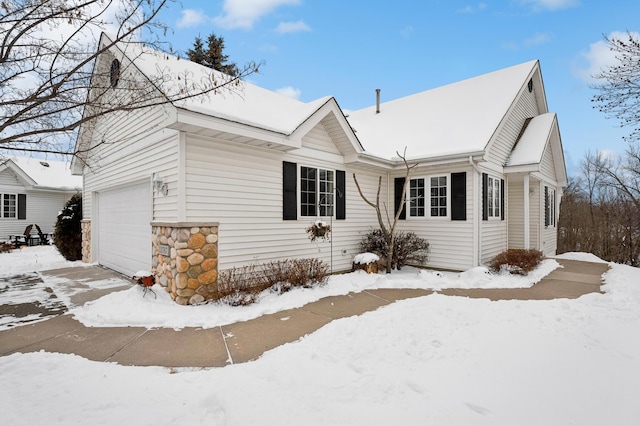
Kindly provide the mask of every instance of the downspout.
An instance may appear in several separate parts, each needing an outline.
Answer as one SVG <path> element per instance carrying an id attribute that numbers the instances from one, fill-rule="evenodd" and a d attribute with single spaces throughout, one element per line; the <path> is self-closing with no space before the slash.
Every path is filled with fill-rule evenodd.
<path id="1" fill-rule="evenodd" d="M 481 176 L 481 172 L 471 156 L 469 156 L 469 163 L 475 171 L 473 179 L 473 189 L 474 187 L 473 196 L 474 197 L 473 204 L 473 214 L 475 219 L 473 225 L 473 236 L 475 240 L 476 249 L 473 254 L 473 266 L 479 266 L 482 258 L 481 254 L 482 252 L 482 243 L 481 226 L 482 216 L 480 207 L 479 191 L 475 190 L 479 187 L 479 176 Z"/>
<path id="2" fill-rule="evenodd" d="M 523 206 L 524 212 L 524 243 L 525 249 L 531 249 L 530 238 L 530 202 L 529 197 L 531 196 L 530 191 L 530 176 L 528 172 L 524 177 L 523 183 L 524 201 Z"/>

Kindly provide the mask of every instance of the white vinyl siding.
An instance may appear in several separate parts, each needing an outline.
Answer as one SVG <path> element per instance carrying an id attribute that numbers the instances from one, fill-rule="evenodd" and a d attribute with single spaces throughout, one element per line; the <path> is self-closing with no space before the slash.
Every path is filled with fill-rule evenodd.
<path id="1" fill-rule="evenodd" d="M 413 218 L 407 215 L 407 220 L 399 220 L 398 229 L 407 232 L 415 232 L 418 236 L 426 239 L 430 246 L 429 260 L 426 265 L 427 267 L 457 270 L 466 270 L 473 266 L 474 237 L 473 232 L 475 219 L 473 215 L 474 209 L 473 202 L 474 198 L 473 179 L 474 171 L 470 168 L 450 168 L 436 167 L 425 170 L 417 170 L 411 174 L 417 178 L 427 172 L 426 176 L 447 176 L 447 183 L 450 188 L 450 175 L 457 172 L 466 172 L 466 220 L 454 221 L 450 220 L 450 189 L 448 187 L 447 210 L 449 218 L 430 218 L 428 209 L 424 218 Z M 395 177 L 402 177 L 398 175 L 391 175 L 390 179 L 392 183 Z M 387 205 L 393 206 L 393 202 L 387 201 Z M 429 178 L 425 178 L 425 183 L 427 187 Z M 370 192 L 374 200 L 375 192 Z M 393 200 L 393 192 L 389 198 Z M 428 187 L 425 193 L 429 194 Z"/>
<path id="2" fill-rule="evenodd" d="M 358 244 L 364 232 L 377 223 L 374 210 L 363 202 L 357 192 L 352 176 L 355 171 L 364 192 L 374 199 L 377 188 L 378 173 L 348 169 L 344 165 L 277 152 L 271 150 L 230 144 L 222 141 L 188 134 L 186 148 L 186 220 L 198 222 L 219 222 L 219 269 L 289 258 L 319 258 L 329 263 L 333 260 L 333 271 L 350 270 L 353 256 L 359 252 Z M 313 165 L 326 170 L 346 170 L 346 220 L 332 220 L 331 242 L 310 243 L 305 230 L 315 218 L 298 216 L 298 220 L 282 221 L 283 161 L 293 162 L 299 165 Z M 381 189 L 386 194 L 386 186 Z"/>
<path id="3" fill-rule="evenodd" d="M 506 191 L 509 207 L 507 216 L 508 224 L 508 247 L 511 248 L 521 249 L 526 248 L 524 244 L 524 195 L 524 183 L 522 177 L 510 177 L 507 186 L 508 190 Z"/>
<path id="4" fill-rule="evenodd" d="M 18 182 L 14 174 L 10 170 L 6 169 L 0 173 L 0 194 L 8 193 L 19 194 L 26 194 L 26 219 L 10 218 L 5 218 L 0 220 L 0 241 L 8 240 L 10 236 L 23 234 L 26 227 L 30 224 L 38 224 L 44 233 L 52 233 L 54 229 L 58 214 L 68 200 L 74 194 L 71 192 L 27 190 L 22 184 Z"/>
<path id="5" fill-rule="evenodd" d="M 302 145 L 303 147 L 336 154 L 340 154 L 340 153 L 335 144 L 327 132 L 322 122 L 320 122 L 308 133 L 302 137 Z"/>
<path id="6" fill-rule="evenodd" d="M 527 118 L 533 117 L 547 111 L 539 111 L 535 96 L 535 92 L 528 92 L 526 83 L 521 91 L 511 112 L 503 122 L 499 129 L 494 141 L 489 146 L 487 153 L 487 160 L 496 164 L 505 164 L 509 156 Z"/>
<path id="7" fill-rule="evenodd" d="M 160 131 L 143 140 L 133 141 L 120 148 L 129 155 L 113 152 L 110 156 L 100 160 L 100 167 L 95 167 L 95 172 L 89 169 L 85 170 L 85 184 L 83 196 L 83 214 L 85 219 L 91 219 L 92 206 L 91 193 L 97 191 L 121 185 L 125 185 L 145 177 L 151 180 L 154 173 L 158 173 L 167 185 L 168 189 L 167 197 L 155 192 L 153 199 L 154 207 L 154 221 L 177 221 L 177 204 L 178 190 L 177 186 L 179 137 L 178 132 L 172 131 Z"/>
<path id="8" fill-rule="evenodd" d="M 542 172 L 545 177 L 552 180 L 556 180 L 556 171 L 553 156 L 551 151 L 551 147 L 548 143 L 544 151 L 542 161 L 540 167 Z"/>
<path id="9" fill-rule="evenodd" d="M 20 222 L 25 222 L 38 224 L 44 233 L 53 233 L 59 212 L 61 211 L 66 203 L 75 193 L 70 192 L 68 193 L 40 192 L 31 191 L 27 193 L 27 219 Z"/>

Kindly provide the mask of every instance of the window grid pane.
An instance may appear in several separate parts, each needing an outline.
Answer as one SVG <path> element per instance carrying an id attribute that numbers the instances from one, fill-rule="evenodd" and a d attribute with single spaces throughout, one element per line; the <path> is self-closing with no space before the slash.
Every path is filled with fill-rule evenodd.
<path id="1" fill-rule="evenodd" d="M 3 194 L 3 213 L 2 217 L 9 218 L 16 218 L 16 194 Z"/>
<path id="2" fill-rule="evenodd" d="M 501 217 L 501 208 L 500 187 L 501 183 L 499 179 L 490 177 L 488 179 L 488 186 L 487 190 L 488 216 L 491 217 Z"/>
<path id="3" fill-rule="evenodd" d="M 431 216 L 436 217 L 447 217 L 447 176 L 439 176 L 430 178 L 431 189 L 430 190 L 431 197 L 430 198 L 431 205 L 430 212 Z"/>
<path id="4" fill-rule="evenodd" d="M 425 184 L 424 179 L 410 179 L 410 188 L 409 201 L 410 207 L 410 216 L 414 216 L 421 217 L 425 215 Z"/>
<path id="5" fill-rule="evenodd" d="M 301 190 L 301 216 L 316 216 L 316 176 L 317 170 L 313 168 L 301 167 L 301 176 L 300 180 Z"/>
<path id="6" fill-rule="evenodd" d="M 333 204 L 334 182 L 334 171 L 319 169 L 319 200 L 320 216 L 333 216 Z"/>

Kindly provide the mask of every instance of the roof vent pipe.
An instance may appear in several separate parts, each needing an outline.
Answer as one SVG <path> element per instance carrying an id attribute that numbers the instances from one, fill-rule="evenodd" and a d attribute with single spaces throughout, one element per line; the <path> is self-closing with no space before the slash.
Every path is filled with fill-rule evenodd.
<path id="1" fill-rule="evenodd" d="M 380 89 L 376 89 L 376 114 L 380 113 Z"/>

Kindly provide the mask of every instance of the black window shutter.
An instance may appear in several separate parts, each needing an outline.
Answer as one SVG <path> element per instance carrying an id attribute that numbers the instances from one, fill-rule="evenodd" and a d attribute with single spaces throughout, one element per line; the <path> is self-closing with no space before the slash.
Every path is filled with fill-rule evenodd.
<path id="1" fill-rule="evenodd" d="M 504 179 L 501 179 L 500 188 L 500 201 L 501 203 L 500 207 L 501 211 L 501 220 L 505 220 L 505 196 L 504 198 L 505 190 L 504 186 L 505 182 Z"/>
<path id="2" fill-rule="evenodd" d="M 548 187 L 546 185 L 544 188 L 544 198 L 545 218 L 545 226 L 549 226 L 550 222 L 549 209 Z"/>
<path id="3" fill-rule="evenodd" d="M 404 186 L 405 180 L 404 176 L 399 178 L 395 178 L 394 183 L 394 217 L 397 212 L 402 201 L 402 191 Z M 406 217 L 406 203 L 405 203 L 399 218 L 404 220 Z"/>
<path id="4" fill-rule="evenodd" d="M 283 220 L 297 220 L 297 164 L 289 162 L 283 161 Z"/>
<path id="5" fill-rule="evenodd" d="M 451 173 L 451 220 L 457 220 L 466 221 L 466 172 L 462 172 L 458 173 Z"/>
<path id="6" fill-rule="evenodd" d="M 346 219 L 346 195 L 345 188 L 346 190 L 345 179 L 345 171 L 337 170 L 336 173 L 336 203 L 335 201 L 336 209 L 336 220 L 342 220 Z"/>
<path id="7" fill-rule="evenodd" d="M 18 209 L 17 207 L 18 213 L 18 219 L 22 220 L 26 219 L 26 194 L 18 194 Z"/>
<path id="8" fill-rule="evenodd" d="M 486 173 L 482 173 L 482 220 L 488 220 L 488 198 L 487 194 L 488 188 L 488 176 Z"/>

